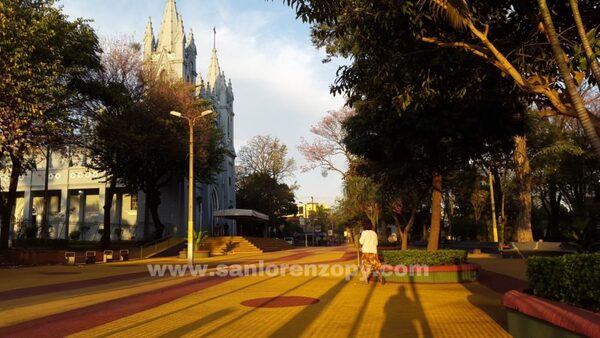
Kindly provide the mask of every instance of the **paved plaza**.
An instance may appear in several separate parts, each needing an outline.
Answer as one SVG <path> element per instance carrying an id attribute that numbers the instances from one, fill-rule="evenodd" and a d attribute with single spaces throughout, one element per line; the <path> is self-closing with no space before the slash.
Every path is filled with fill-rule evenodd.
<path id="1" fill-rule="evenodd" d="M 7 337 L 115 337 L 119 336 L 138 337 L 209 337 L 310 337 L 510 337 L 506 330 L 506 315 L 500 304 L 502 292 L 524 285 L 524 265 L 522 260 L 503 260 L 495 256 L 477 255 L 469 258 L 483 267 L 479 283 L 453 284 L 407 284 L 365 285 L 360 283 L 357 276 L 348 280 L 343 276 L 294 276 L 290 275 L 218 276 L 151 277 L 146 264 L 185 264 L 184 260 L 164 258 L 150 260 L 80 266 L 47 266 L 0 270 L 0 336 Z M 334 248 L 306 248 L 256 255 L 233 255 L 203 259 L 197 263 L 207 263 L 210 273 L 219 263 L 255 265 L 262 261 L 273 264 L 355 264 L 356 258 L 352 248 L 338 247 Z"/>

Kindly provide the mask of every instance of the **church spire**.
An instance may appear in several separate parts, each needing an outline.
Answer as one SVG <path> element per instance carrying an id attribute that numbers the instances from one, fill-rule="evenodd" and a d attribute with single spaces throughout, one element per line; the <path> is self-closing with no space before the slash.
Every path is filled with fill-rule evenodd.
<path id="1" fill-rule="evenodd" d="M 207 75 L 207 83 L 211 89 L 215 88 L 217 80 L 221 73 L 217 55 L 216 42 L 216 28 L 213 28 L 214 37 L 213 40 L 213 46 L 211 58 L 209 67 Z"/>
<path id="2" fill-rule="evenodd" d="M 145 60 L 149 59 L 153 51 L 154 51 L 155 43 L 153 32 L 153 28 L 151 19 L 149 16 L 145 32 L 144 41 L 143 51 Z"/>
<path id="3" fill-rule="evenodd" d="M 158 51 L 165 49 L 168 52 L 173 52 L 177 50 L 177 44 L 184 36 L 182 19 L 177 12 L 176 4 L 175 0 L 168 0 L 163 15 L 163 20 L 161 24 L 158 40 Z"/>

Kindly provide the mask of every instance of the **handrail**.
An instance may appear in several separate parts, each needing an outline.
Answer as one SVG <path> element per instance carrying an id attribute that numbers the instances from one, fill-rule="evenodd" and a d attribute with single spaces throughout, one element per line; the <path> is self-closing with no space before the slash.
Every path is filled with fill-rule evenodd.
<path id="1" fill-rule="evenodd" d="M 148 243 L 146 243 L 140 246 L 140 259 L 143 259 L 144 255 L 143 252 L 145 247 L 146 248 L 150 248 L 148 247 L 154 246 L 154 250 L 150 252 L 157 252 L 158 250 L 158 244 L 161 243 L 167 242 L 167 246 L 171 245 L 170 244 L 171 239 L 175 236 L 172 234 L 160 238 Z"/>

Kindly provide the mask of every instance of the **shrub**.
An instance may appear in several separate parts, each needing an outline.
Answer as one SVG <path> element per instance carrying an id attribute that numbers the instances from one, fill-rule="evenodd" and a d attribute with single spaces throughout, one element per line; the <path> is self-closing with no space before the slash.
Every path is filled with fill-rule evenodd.
<path id="1" fill-rule="evenodd" d="M 71 240 L 77 240 L 79 239 L 81 234 L 80 231 L 76 230 L 69 232 L 69 236 Z"/>
<path id="2" fill-rule="evenodd" d="M 530 257 L 527 262 L 527 271 L 529 286 L 532 290 L 533 294 L 545 298 L 597 311 L 600 310 L 600 254 L 575 254 L 558 257 Z"/>
<path id="3" fill-rule="evenodd" d="M 449 265 L 457 265 L 465 263 L 467 259 L 467 252 L 464 250 L 440 250 L 436 251 L 416 250 L 408 250 L 404 251 L 384 251 L 382 252 L 385 264 L 394 265 L 426 265 L 430 266 Z"/>

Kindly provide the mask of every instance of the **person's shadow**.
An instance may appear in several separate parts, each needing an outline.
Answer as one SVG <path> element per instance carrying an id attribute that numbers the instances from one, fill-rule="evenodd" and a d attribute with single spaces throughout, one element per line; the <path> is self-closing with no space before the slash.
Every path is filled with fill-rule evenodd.
<path id="1" fill-rule="evenodd" d="M 414 296 L 414 300 L 410 299 L 407 295 L 406 285 L 401 285 L 398 289 L 398 293 L 390 298 L 387 302 L 384 308 L 385 320 L 381 328 L 380 337 L 432 337 L 432 333 L 414 286 L 411 284 L 411 288 Z"/>

